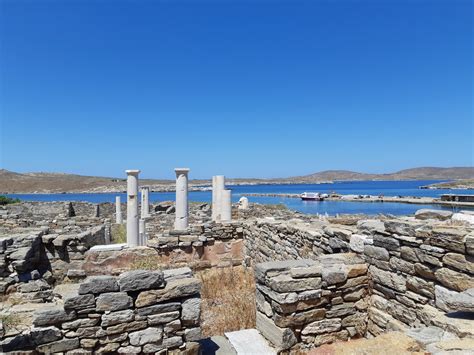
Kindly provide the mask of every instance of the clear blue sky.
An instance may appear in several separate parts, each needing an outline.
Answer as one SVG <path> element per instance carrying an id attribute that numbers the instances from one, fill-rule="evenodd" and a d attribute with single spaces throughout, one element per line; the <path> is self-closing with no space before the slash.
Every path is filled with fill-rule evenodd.
<path id="1" fill-rule="evenodd" d="M 423 1 L 270 1 L 45 1 L 0 0 L 1 168 L 17 171 L 50 171 L 122 177 L 125 169 L 140 168 L 144 177 L 173 177 L 173 167 L 191 167 L 191 178 L 202 178 L 217 174 L 235 177 L 279 177 L 305 174 L 328 169 L 346 169 L 367 172 L 388 172 L 416 166 L 473 166 L 473 2 L 469 0 Z"/>

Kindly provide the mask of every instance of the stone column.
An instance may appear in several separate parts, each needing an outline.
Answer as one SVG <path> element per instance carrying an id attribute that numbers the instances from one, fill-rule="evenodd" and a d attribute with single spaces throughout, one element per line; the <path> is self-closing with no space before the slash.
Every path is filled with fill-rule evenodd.
<path id="1" fill-rule="evenodd" d="M 218 175 L 213 177 L 213 198 L 212 211 L 213 221 L 219 221 L 221 220 L 221 216 L 222 210 L 221 212 L 222 198 L 222 192 L 225 188 L 225 179 L 224 175 Z"/>
<path id="2" fill-rule="evenodd" d="M 221 214 L 220 218 L 221 222 L 231 222 L 232 218 L 232 209 L 231 194 L 231 190 L 225 190 L 225 189 L 221 191 L 221 207 L 220 205 L 221 210 Z"/>
<path id="3" fill-rule="evenodd" d="M 139 245 L 139 224 L 138 201 L 138 178 L 139 170 L 126 170 L 127 176 L 127 239 L 127 243 L 129 247 L 134 247 Z"/>
<path id="4" fill-rule="evenodd" d="M 186 230 L 188 227 L 188 174 L 191 169 L 185 168 L 175 168 L 176 178 L 176 201 L 175 210 L 176 208 L 175 217 L 175 230 Z"/>
<path id="5" fill-rule="evenodd" d="M 146 220 L 142 218 L 140 218 L 139 223 L 139 245 L 142 246 L 146 246 L 147 242 L 146 225 Z"/>
<path id="6" fill-rule="evenodd" d="M 121 207 L 121 198 L 120 196 L 116 196 L 115 200 L 116 208 L 116 223 L 118 224 L 122 224 L 123 222 L 122 212 Z"/>
<path id="7" fill-rule="evenodd" d="M 142 187 L 141 190 L 141 217 L 144 218 L 148 217 L 149 215 L 149 187 Z"/>
<path id="8" fill-rule="evenodd" d="M 238 208 L 242 210 L 248 209 L 249 203 L 249 202 L 247 197 L 241 197 L 239 200 L 239 206 Z"/>

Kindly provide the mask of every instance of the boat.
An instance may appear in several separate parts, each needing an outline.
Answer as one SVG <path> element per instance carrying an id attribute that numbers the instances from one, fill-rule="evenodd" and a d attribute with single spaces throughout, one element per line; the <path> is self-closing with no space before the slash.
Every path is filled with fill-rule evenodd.
<path id="1" fill-rule="evenodd" d="M 303 201 L 321 201 L 324 199 L 319 193 L 305 192 L 300 195 L 300 196 Z"/>

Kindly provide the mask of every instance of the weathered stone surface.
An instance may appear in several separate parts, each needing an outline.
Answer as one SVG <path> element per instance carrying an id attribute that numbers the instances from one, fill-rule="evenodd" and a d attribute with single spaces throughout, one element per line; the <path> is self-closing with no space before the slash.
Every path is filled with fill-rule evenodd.
<path id="1" fill-rule="evenodd" d="M 290 304 L 295 303 L 298 299 L 298 294 L 295 292 L 286 293 L 282 293 L 276 292 L 265 286 L 260 284 L 257 284 L 257 289 L 271 299 L 281 304 Z"/>
<path id="2" fill-rule="evenodd" d="M 414 264 L 406 261 L 402 259 L 395 257 L 391 257 L 389 262 L 390 266 L 393 271 L 400 271 L 411 275 L 415 274 L 415 269 Z"/>
<path id="3" fill-rule="evenodd" d="M 49 326 L 51 327 L 32 328 L 30 331 L 30 336 L 33 343 L 33 344 L 38 345 L 46 343 L 48 343 L 56 341 L 62 338 L 62 334 L 60 330 L 53 326 Z"/>
<path id="4" fill-rule="evenodd" d="M 351 250 L 358 253 L 364 253 L 364 249 L 366 240 L 370 238 L 366 235 L 363 235 L 353 234 L 350 239 L 350 241 L 349 245 Z"/>
<path id="5" fill-rule="evenodd" d="M 117 353 L 122 354 L 140 354 L 142 350 L 141 351 L 141 347 L 129 346 L 125 346 L 127 347 L 120 347 L 117 351 Z"/>
<path id="6" fill-rule="evenodd" d="M 134 320 L 134 311 L 130 310 L 125 310 L 119 311 L 103 314 L 102 317 L 101 327 L 106 327 L 122 323 L 126 323 Z"/>
<path id="7" fill-rule="evenodd" d="M 201 285 L 200 281 L 194 278 L 188 278 L 186 279 L 176 279 L 168 282 L 165 288 L 160 290 L 154 290 L 144 291 L 139 294 L 135 303 L 136 307 L 143 307 L 151 305 L 165 301 L 177 298 L 192 296 L 199 293 Z"/>
<path id="8" fill-rule="evenodd" d="M 291 329 L 287 328 L 281 328 L 275 325 L 273 321 L 265 316 L 265 315 L 257 311 L 256 322 L 256 327 L 258 331 L 278 349 L 282 349 L 283 350 L 291 348 L 297 342 L 297 338 Z"/>
<path id="9" fill-rule="evenodd" d="M 366 234 L 370 234 L 379 233 L 384 234 L 386 231 L 384 223 L 379 220 L 371 219 L 369 220 L 361 220 L 357 222 L 357 226 L 359 230 L 363 231 Z"/>
<path id="10" fill-rule="evenodd" d="M 464 254 L 465 250 L 464 239 L 467 233 L 464 229 L 456 229 L 448 227 L 437 227 L 432 230 L 431 236 L 428 239 L 429 244 L 436 246 L 443 247 L 443 248 Z"/>
<path id="11" fill-rule="evenodd" d="M 191 342 L 200 340 L 203 338 L 200 327 L 196 327 L 194 328 L 186 328 L 184 333 L 184 337 L 187 342 Z"/>
<path id="12" fill-rule="evenodd" d="M 325 309 L 311 309 L 306 311 L 293 313 L 288 315 L 275 314 L 274 319 L 274 323 L 279 327 L 283 328 L 296 326 L 300 326 L 310 322 L 323 319 L 326 313 Z"/>
<path id="13" fill-rule="evenodd" d="M 79 310 L 93 308 L 95 307 L 95 298 L 93 294 L 83 294 L 85 295 L 81 295 L 66 297 L 64 299 L 64 308 L 66 309 L 70 309 Z"/>
<path id="14" fill-rule="evenodd" d="M 347 268 L 343 265 L 334 265 L 336 266 L 327 267 L 323 268 L 322 273 L 322 278 L 328 285 L 332 285 L 346 281 L 348 276 Z"/>
<path id="15" fill-rule="evenodd" d="M 147 290 L 157 288 L 161 286 L 164 282 L 164 277 L 163 272 L 159 271 L 139 270 L 135 270 L 121 274 L 118 281 L 120 287 L 120 291 L 136 291 Z"/>
<path id="16" fill-rule="evenodd" d="M 471 288 L 463 292 L 457 292 L 450 290 L 436 284 L 435 289 L 436 303 L 436 307 L 441 309 L 446 312 L 454 312 L 458 311 L 463 312 L 474 312 L 474 288 Z"/>
<path id="17" fill-rule="evenodd" d="M 436 279 L 442 284 L 447 287 L 454 290 L 460 291 L 464 291 L 470 288 L 474 288 L 474 277 L 458 272 L 452 270 L 447 268 L 441 268 L 435 272 Z"/>
<path id="18" fill-rule="evenodd" d="M 160 313 L 175 311 L 180 309 L 181 307 L 181 303 L 177 302 L 170 302 L 172 303 L 167 303 L 154 305 L 137 309 L 136 311 L 138 315 L 143 316 Z"/>
<path id="19" fill-rule="evenodd" d="M 51 307 L 44 309 L 36 311 L 33 316 L 33 321 L 32 321 L 35 326 L 42 326 L 53 325 L 68 321 L 74 319 L 76 315 L 75 311 L 65 311 L 60 305 L 55 307 Z"/>
<path id="20" fill-rule="evenodd" d="M 388 261 L 390 257 L 388 251 L 385 249 L 380 247 L 369 245 L 365 245 L 364 250 L 364 254 L 369 257 L 380 260 L 384 261 Z"/>
<path id="21" fill-rule="evenodd" d="M 318 321 L 313 322 L 304 327 L 301 334 L 305 335 L 312 334 L 320 334 L 324 333 L 335 332 L 341 329 L 341 318 L 333 318 L 331 319 L 325 319 Z"/>
<path id="22" fill-rule="evenodd" d="M 279 261 L 275 261 L 260 263 L 255 266 L 255 275 L 256 279 L 263 283 L 265 282 L 265 277 L 268 272 L 283 271 L 289 270 L 293 268 L 303 268 L 313 266 L 317 264 L 312 260 L 308 260 L 304 259 L 305 260 L 293 260 Z"/>
<path id="23" fill-rule="evenodd" d="M 92 327 L 98 324 L 99 320 L 95 318 L 82 318 L 71 321 L 63 323 L 61 324 L 61 328 L 67 330 L 72 329 L 76 329 L 80 327 Z"/>
<path id="24" fill-rule="evenodd" d="M 163 332 L 162 328 L 155 327 L 151 327 L 146 329 L 130 333 L 129 334 L 130 344 L 134 346 L 141 346 L 150 343 L 157 343 L 161 342 L 162 338 Z"/>
<path id="25" fill-rule="evenodd" d="M 419 220 L 424 220 L 431 219 L 443 221 L 451 218 L 453 214 L 452 212 L 444 210 L 425 209 L 421 209 L 415 212 L 415 218 Z"/>
<path id="26" fill-rule="evenodd" d="M 109 276 L 91 276 L 86 279 L 79 287 L 79 294 L 96 294 L 119 291 L 119 286 L 117 282 L 115 277 Z"/>
<path id="27" fill-rule="evenodd" d="M 273 290 L 280 293 L 301 291 L 315 289 L 319 287 L 321 283 L 321 278 L 311 278 L 293 279 L 290 275 L 286 274 L 281 274 L 276 276 L 272 277 L 268 280 L 268 286 Z"/>
<path id="28" fill-rule="evenodd" d="M 181 317 L 182 323 L 186 326 L 199 324 L 199 322 L 201 311 L 201 299 L 197 297 L 195 298 L 191 298 L 183 302 L 182 306 Z"/>
<path id="29" fill-rule="evenodd" d="M 177 311 L 172 311 L 174 312 L 170 312 L 157 314 L 147 316 L 148 322 L 148 324 L 154 326 L 168 323 L 179 318 L 181 312 Z"/>
<path id="30" fill-rule="evenodd" d="M 445 266 L 449 266 L 462 272 L 466 272 L 474 275 L 474 257 L 467 255 L 460 254 L 454 253 L 448 253 L 443 257 L 442 261 Z"/>
<path id="31" fill-rule="evenodd" d="M 402 292 L 406 292 L 406 281 L 404 277 L 396 274 L 392 272 L 381 270 L 374 266 L 369 266 L 369 272 L 375 282 L 386 286 L 398 291 Z"/>
<path id="32" fill-rule="evenodd" d="M 98 296 L 96 300 L 96 311 L 117 311 L 129 308 L 133 306 L 133 301 L 131 297 L 125 292 L 113 292 L 109 293 L 103 293 Z"/>
<path id="33" fill-rule="evenodd" d="M 52 353 L 57 353 L 75 349 L 79 347 L 79 339 L 77 338 L 74 338 L 70 339 L 64 339 L 57 341 L 41 345 L 36 348 L 39 352 L 51 354 Z"/>

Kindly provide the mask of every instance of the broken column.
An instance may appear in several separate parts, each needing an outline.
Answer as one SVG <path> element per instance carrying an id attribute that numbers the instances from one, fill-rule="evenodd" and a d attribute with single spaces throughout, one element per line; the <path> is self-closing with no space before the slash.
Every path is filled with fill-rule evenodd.
<path id="1" fill-rule="evenodd" d="M 213 176 L 213 188 L 212 195 L 213 199 L 212 204 L 212 220 L 215 221 L 220 221 L 221 219 L 221 203 L 222 197 L 221 199 L 222 192 L 225 188 L 225 179 L 224 175 L 216 175 L 218 176 Z"/>
<path id="2" fill-rule="evenodd" d="M 232 209 L 231 194 L 231 190 L 227 190 L 225 189 L 221 191 L 220 202 L 221 206 L 220 207 L 221 211 L 220 220 L 222 222 L 231 222 L 232 218 Z"/>
<path id="3" fill-rule="evenodd" d="M 147 242 L 146 225 L 146 220 L 142 218 L 140 218 L 139 223 L 139 245 L 142 246 L 146 246 Z"/>
<path id="4" fill-rule="evenodd" d="M 144 218 L 148 217 L 149 215 L 149 187 L 142 187 L 141 190 L 141 217 Z"/>
<path id="5" fill-rule="evenodd" d="M 237 207 L 241 210 L 243 210 L 248 209 L 249 205 L 249 202 L 247 197 L 241 197 L 239 200 L 239 207 Z"/>
<path id="6" fill-rule="evenodd" d="M 116 208 L 116 223 L 118 224 L 122 224 L 123 222 L 123 220 L 121 208 L 121 198 L 120 196 L 116 196 L 115 200 Z"/>
<path id="7" fill-rule="evenodd" d="M 188 174 L 190 170 L 189 168 L 175 168 L 176 178 L 176 202 L 175 209 L 176 207 L 175 218 L 175 230 L 186 230 L 188 227 Z"/>
<path id="8" fill-rule="evenodd" d="M 139 225 L 138 202 L 138 178 L 139 170 L 126 170 L 127 176 L 127 239 L 127 243 L 129 247 L 134 247 L 139 245 Z"/>

